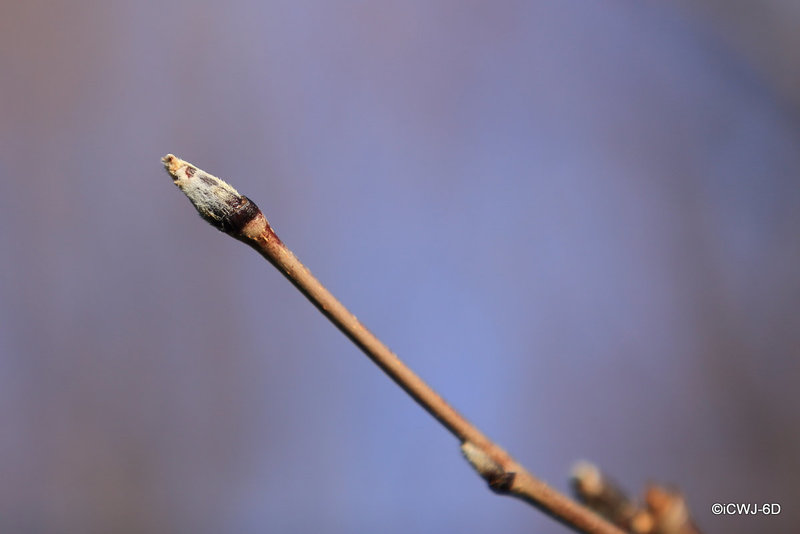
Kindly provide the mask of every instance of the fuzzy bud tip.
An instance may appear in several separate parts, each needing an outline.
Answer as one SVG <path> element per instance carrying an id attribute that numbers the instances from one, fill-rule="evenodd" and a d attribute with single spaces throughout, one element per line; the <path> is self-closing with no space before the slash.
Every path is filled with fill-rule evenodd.
<path id="1" fill-rule="evenodd" d="M 224 181 L 171 154 L 162 157 L 162 163 L 175 184 L 183 191 L 195 207 L 202 218 L 221 231 L 234 235 L 240 233 L 243 227 L 260 213 L 259 208 L 250 200 Z"/>

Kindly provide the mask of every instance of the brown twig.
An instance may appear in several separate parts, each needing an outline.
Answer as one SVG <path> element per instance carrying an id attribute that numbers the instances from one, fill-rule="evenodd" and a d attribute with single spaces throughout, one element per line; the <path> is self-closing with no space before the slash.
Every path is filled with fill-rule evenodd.
<path id="1" fill-rule="evenodd" d="M 633 534 L 700 534 L 690 515 L 687 503 L 680 492 L 651 483 L 647 486 L 641 503 L 633 500 L 613 481 L 602 473 L 596 466 L 587 462 L 580 462 L 573 469 L 572 479 L 573 491 L 579 500 L 619 527 Z"/>
<path id="2" fill-rule="evenodd" d="M 532 475 L 499 446 L 490 440 L 476 427 L 463 417 L 395 355 L 325 288 L 280 240 L 256 205 L 225 182 L 170 154 L 161 160 L 177 186 L 187 195 L 203 219 L 222 231 L 254 248 L 288 278 L 322 313 L 419 404 L 460 440 L 462 453 L 494 492 L 519 497 L 576 531 L 588 534 L 622 534 L 621 530 L 590 510 L 567 497 Z"/>

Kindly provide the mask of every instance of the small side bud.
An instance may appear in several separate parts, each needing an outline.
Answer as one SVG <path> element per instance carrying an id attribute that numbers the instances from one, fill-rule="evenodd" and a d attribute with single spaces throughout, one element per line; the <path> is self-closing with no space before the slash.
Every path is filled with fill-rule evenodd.
<path id="1" fill-rule="evenodd" d="M 244 227 L 260 213 L 259 208 L 250 200 L 224 181 L 199 169 L 191 164 L 169 153 L 162 160 L 166 170 L 172 177 L 174 182 L 186 195 L 195 207 L 202 218 L 218 229 L 229 234 L 239 234 Z"/>
<path id="2" fill-rule="evenodd" d="M 584 500 L 589 500 L 597 498 L 602 494 L 605 488 L 605 484 L 601 473 L 595 465 L 587 461 L 579 461 L 574 466 L 571 473 L 571 480 L 575 493 Z"/>
<path id="3" fill-rule="evenodd" d="M 627 531 L 641 532 L 631 528 L 632 523 L 638 512 L 638 507 L 619 486 L 603 474 L 598 467 L 588 461 L 580 461 L 572 468 L 571 483 L 573 491 L 580 501 L 590 508 L 616 525 Z"/>
<path id="4" fill-rule="evenodd" d="M 505 494 L 509 492 L 513 484 L 515 477 L 515 473 L 506 471 L 501 465 L 490 457 L 485 451 L 469 441 L 466 441 L 461 444 L 461 451 L 464 457 L 478 473 L 488 484 L 490 489 L 496 493 L 501 494 Z"/>

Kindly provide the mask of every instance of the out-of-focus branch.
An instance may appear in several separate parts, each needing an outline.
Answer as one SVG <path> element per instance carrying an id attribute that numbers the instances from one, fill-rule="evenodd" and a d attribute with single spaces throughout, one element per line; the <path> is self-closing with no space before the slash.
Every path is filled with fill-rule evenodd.
<path id="1" fill-rule="evenodd" d="M 573 491 L 581 502 L 621 528 L 633 534 L 701 534 L 692 521 L 686 501 L 679 492 L 660 486 L 651 484 L 646 488 L 644 498 L 641 504 L 632 500 L 610 479 L 601 473 L 597 467 L 587 462 L 580 462 L 573 468 L 572 481 Z"/>

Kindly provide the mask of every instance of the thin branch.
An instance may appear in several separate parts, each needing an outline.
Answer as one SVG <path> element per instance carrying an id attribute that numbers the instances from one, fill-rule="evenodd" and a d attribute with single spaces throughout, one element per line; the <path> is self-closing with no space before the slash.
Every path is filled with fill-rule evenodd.
<path id="1" fill-rule="evenodd" d="M 634 534 L 701 534 L 692 518 L 688 506 L 682 494 L 673 489 L 651 483 L 646 486 L 643 499 L 639 502 L 633 500 L 613 481 L 592 464 L 584 461 L 579 463 L 573 468 L 572 479 L 573 491 L 580 501 L 621 528 Z"/>
<path id="2" fill-rule="evenodd" d="M 255 203 L 221 180 L 170 154 L 161 160 L 177 186 L 186 194 L 203 219 L 220 230 L 252 247 L 269 261 L 337 327 L 394 381 L 456 437 L 460 440 L 462 452 L 470 463 L 496 493 L 512 495 L 525 501 L 578 532 L 589 534 L 624 534 L 621 530 L 590 510 L 572 500 L 532 475 L 504 450 L 463 417 L 394 354 L 324 287 L 281 241 Z"/>

